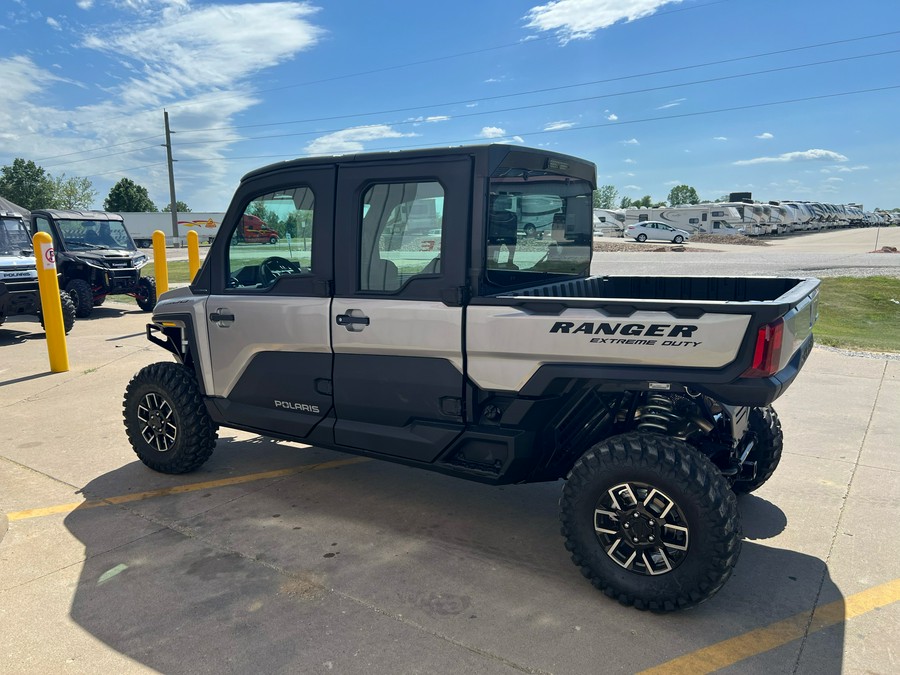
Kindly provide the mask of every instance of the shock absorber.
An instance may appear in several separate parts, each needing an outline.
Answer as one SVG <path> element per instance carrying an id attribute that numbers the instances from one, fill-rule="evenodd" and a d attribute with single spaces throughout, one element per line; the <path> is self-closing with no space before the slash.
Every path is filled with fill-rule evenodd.
<path id="1" fill-rule="evenodd" d="M 651 394 L 647 396 L 645 404 L 638 409 L 636 428 L 641 431 L 652 432 L 669 433 L 670 423 L 678 420 L 673 400 L 669 397 L 661 394 Z"/>

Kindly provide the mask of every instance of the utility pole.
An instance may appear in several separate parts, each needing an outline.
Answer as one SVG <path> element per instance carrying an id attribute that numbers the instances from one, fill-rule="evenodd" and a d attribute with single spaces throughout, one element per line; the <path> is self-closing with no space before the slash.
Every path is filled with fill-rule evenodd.
<path id="1" fill-rule="evenodd" d="M 177 238 L 179 236 L 177 211 L 176 206 L 176 197 L 174 180 L 173 163 L 171 143 L 171 134 L 169 124 L 168 112 L 164 110 L 164 116 L 167 158 L 170 195 L 170 206 L 173 237 Z"/>

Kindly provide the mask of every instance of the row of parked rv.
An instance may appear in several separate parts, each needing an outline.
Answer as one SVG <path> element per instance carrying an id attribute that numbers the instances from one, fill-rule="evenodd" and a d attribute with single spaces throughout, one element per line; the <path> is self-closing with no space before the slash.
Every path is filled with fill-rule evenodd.
<path id="1" fill-rule="evenodd" d="M 661 222 L 691 234 L 742 234 L 750 236 L 773 235 L 849 227 L 864 227 L 884 225 L 900 225 L 900 213 L 865 211 L 859 204 L 832 204 L 816 202 L 787 201 L 762 203 L 743 201 L 735 201 L 657 208 L 593 209 L 594 233 L 615 237 L 623 236 L 627 226 L 647 221 Z"/>

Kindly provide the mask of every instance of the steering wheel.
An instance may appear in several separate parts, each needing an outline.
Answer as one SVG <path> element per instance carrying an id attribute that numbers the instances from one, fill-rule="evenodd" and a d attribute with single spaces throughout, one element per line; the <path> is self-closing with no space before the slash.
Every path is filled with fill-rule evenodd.
<path id="1" fill-rule="evenodd" d="M 271 285 L 280 277 L 284 275 L 302 273 L 302 267 L 298 264 L 283 257 L 277 256 L 272 256 L 263 260 L 259 265 L 260 275 L 262 281 L 264 285 Z"/>

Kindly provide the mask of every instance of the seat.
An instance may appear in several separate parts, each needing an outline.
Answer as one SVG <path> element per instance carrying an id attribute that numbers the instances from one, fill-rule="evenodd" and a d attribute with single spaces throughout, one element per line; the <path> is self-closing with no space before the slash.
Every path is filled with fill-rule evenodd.
<path id="1" fill-rule="evenodd" d="M 378 257 L 373 257 L 369 262 L 367 278 L 364 278 L 365 286 L 362 290 L 379 291 L 391 291 L 398 290 L 400 286 L 399 272 L 397 267 L 392 261 L 382 259 Z"/>

